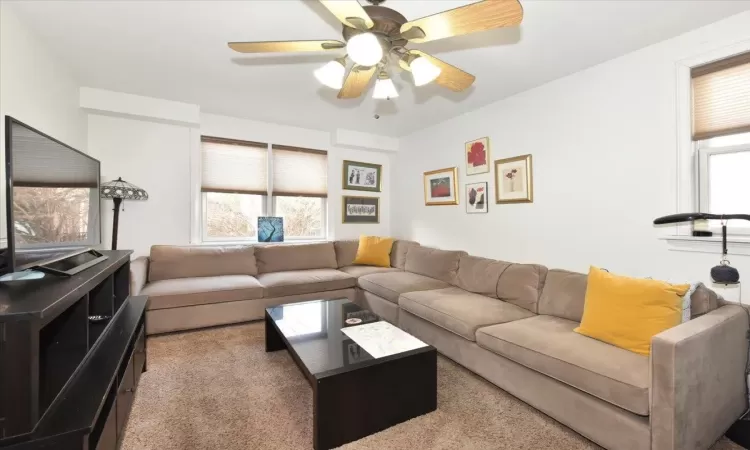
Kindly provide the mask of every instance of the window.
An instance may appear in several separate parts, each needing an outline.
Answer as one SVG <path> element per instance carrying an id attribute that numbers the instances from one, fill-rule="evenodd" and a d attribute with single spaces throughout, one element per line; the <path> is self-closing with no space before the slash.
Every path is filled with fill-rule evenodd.
<path id="1" fill-rule="evenodd" d="M 750 118 L 750 53 L 745 53 L 691 69 L 692 95 L 693 138 L 696 158 L 698 189 L 697 204 L 700 211 L 718 214 L 750 212 L 750 198 L 747 194 L 750 190 Z M 743 221 L 734 221 L 731 228 L 731 232 L 750 233 L 750 223 Z M 718 223 L 711 226 L 718 227 Z"/>
<path id="2" fill-rule="evenodd" d="M 293 147 L 253 142 L 224 139 L 204 136 L 202 140 L 202 235 L 204 241 L 222 241 L 257 240 L 257 220 L 259 216 L 284 216 L 285 240 L 304 239 L 321 239 L 326 237 L 327 191 L 327 153 L 323 151 Z"/>

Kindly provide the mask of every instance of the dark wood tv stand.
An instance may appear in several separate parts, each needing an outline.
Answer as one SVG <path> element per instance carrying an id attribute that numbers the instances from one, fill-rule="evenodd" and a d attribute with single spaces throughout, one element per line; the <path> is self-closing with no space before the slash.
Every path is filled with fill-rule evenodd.
<path id="1" fill-rule="evenodd" d="M 102 251 L 107 260 L 69 277 L 46 276 L 41 279 L 0 284 L 0 447 L 16 450 L 48 449 L 63 450 L 116 450 L 124 430 L 141 373 L 146 369 L 145 313 L 147 297 L 130 295 L 130 251 Z M 104 321 L 91 320 L 92 316 L 112 317 Z"/>

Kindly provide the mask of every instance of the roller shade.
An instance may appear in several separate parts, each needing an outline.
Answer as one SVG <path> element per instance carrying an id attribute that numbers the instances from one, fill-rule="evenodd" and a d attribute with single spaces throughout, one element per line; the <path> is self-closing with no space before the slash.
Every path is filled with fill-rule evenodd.
<path id="1" fill-rule="evenodd" d="M 267 175 L 267 144 L 256 142 L 244 141 L 202 136 L 202 192 L 234 193 L 267 195 L 268 188 Z"/>
<path id="2" fill-rule="evenodd" d="M 283 196 L 327 197 L 327 151 L 277 145 L 272 145 L 273 157 L 273 195 Z"/>
<path id="3" fill-rule="evenodd" d="M 693 117 L 693 140 L 702 140 L 715 137 L 741 133 L 750 132 L 750 53 L 745 53 L 736 56 L 691 69 L 692 85 Z"/>
<path id="4" fill-rule="evenodd" d="M 79 188 L 98 188 L 99 164 L 95 159 L 86 156 L 43 136 L 32 130 L 18 123 L 12 123 L 11 138 L 13 173 L 13 185 L 19 187 Z"/>

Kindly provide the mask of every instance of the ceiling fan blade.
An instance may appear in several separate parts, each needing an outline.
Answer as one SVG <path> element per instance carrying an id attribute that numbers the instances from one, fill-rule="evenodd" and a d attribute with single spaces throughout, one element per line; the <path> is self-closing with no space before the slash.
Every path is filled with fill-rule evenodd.
<path id="1" fill-rule="evenodd" d="M 358 66 L 354 66 L 348 74 L 341 89 L 338 94 L 338 98 L 343 99 L 358 98 L 367 88 L 377 69 L 377 66 L 368 67 Z"/>
<path id="2" fill-rule="evenodd" d="M 476 77 L 458 68 L 430 55 L 418 50 L 411 50 L 408 52 L 412 55 L 427 58 L 433 64 L 441 69 L 440 75 L 436 78 L 434 82 L 439 85 L 456 92 L 462 91 L 470 87 L 474 82 Z"/>
<path id="3" fill-rule="evenodd" d="M 374 23 L 367 13 L 357 0 L 319 0 L 321 4 L 337 17 L 344 25 L 354 28 L 365 30 L 373 27 Z"/>
<path id="4" fill-rule="evenodd" d="M 439 13 L 405 23 L 400 28 L 401 36 L 415 43 L 429 42 L 430 41 L 508 26 L 519 25 L 523 17 L 523 9 L 518 0 L 486 0 Z"/>
<path id="5" fill-rule="evenodd" d="M 304 41 L 271 41 L 249 42 L 232 42 L 228 43 L 229 48 L 241 53 L 260 53 L 283 52 L 304 52 L 321 51 L 339 49 L 345 47 L 345 43 L 334 40 L 308 40 Z"/>

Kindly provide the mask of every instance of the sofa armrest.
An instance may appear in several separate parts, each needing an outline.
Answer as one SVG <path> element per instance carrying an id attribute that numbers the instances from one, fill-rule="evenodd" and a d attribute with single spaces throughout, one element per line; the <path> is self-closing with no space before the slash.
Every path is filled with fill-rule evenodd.
<path id="1" fill-rule="evenodd" d="M 142 256 L 135 259 L 130 262 L 130 295 L 139 295 L 147 281 L 149 264 L 149 258 L 145 256 Z"/>
<path id="2" fill-rule="evenodd" d="M 723 306 L 704 315 L 658 334 L 652 339 L 651 360 L 651 448 L 661 450 L 682 449 L 707 449 L 725 432 L 747 407 L 746 372 L 748 353 L 748 315 L 740 305 Z"/>

